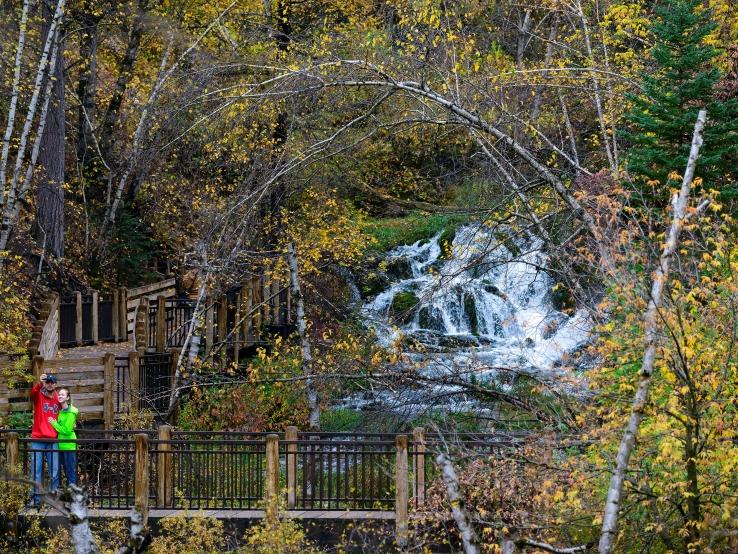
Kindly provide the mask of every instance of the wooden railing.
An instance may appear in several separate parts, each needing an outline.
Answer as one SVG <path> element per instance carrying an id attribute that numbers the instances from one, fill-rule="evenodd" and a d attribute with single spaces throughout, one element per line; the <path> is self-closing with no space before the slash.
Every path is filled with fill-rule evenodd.
<path id="1" fill-rule="evenodd" d="M 33 381 L 37 382 L 41 373 L 54 373 L 57 377 L 60 385 L 69 389 L 75 404 L 79 409 L 81 421 L 103 421 L 107 427 L 112 427 L 115 411 L 113 396 L 113 390 L 115 379 L 115 356 L 109 353 L 102 356 L 73 359 L 55 359 L 47 360 L 38 356 L 34 357 L 28 366 L 18 368 L 18 362 L 0 361 L 0 370 L 14 369 L 33 376 Z M 21 379 L 9 376 L 6 371 L 0 371 L 0 415 L 31 410 L 29 395 L 31 384 Z"/>
<path id="2" fill-rule="evenodd" d="M 184 345 L 195 310 L 196 301 L 175 297 L 175 280 L 171 278 L 157 283 L 131 289 L 120 288 L 104 295 L 95 291 L 67 293 L 51 309 L 57 312 L 59 344 L 62 348 L 104 342 L 126 341 L 132 334 L 135 348 L 140 354 L 145 350 L 159 352 L 180 348 Z M 214 353 L 230 361 L 237 359 L 242 348 L 265 343 L 267 334 L 286 331 L 292 323 L 293 315 L 287 279 L 278 279 L 267 273 L 250 277 L 224 294 L 204 299 L 200 329 L 204 356 Z"/>
<path id="3" fill-rule="evenodd" d="M 51 358 L 56 357 L 60 346 L 59 326 L 59 304 L 60 300 L 59 295 L 55 293 L 51 293 L 41 304 L 38 318 L 34 325 L 31 340 L 29 344 L 29 352 L 31 356 L 41 356 L 47 358 Z"/>
<path id="4" fill-rule="evenodd" d="M 217 510 L 265 510 L 266 515 L 281 505 L 289 510 L 355 512 L 393 512 L 400 532 L 407 529 L 408 509 L 423 510 L 429 488 L 439 477 L 433 458 L 440 449 L 454 443 L 489 457 L 514 445 L 512 441 L 496 434 L 441 438 L 416 427 L 412 434 L 331 433 L 302 433 L 290 426 L 284 433 L 195 432 L 177 431 L 166 425 L 155 431 L 78 431 L 78 482 L 87 488 L 93 508 L 127 509 L 135 505 L 172 510 L 210 509 Z M 6 463 L 18 463 L 20 467 L 7 468 L 28 474 L 34 450 L 25 430 L 0 431 L 5 444 Z"/>
<path id="5" fill-rule="evenodd" d="M 230 361 L 237 360 L 242 348 L 264 343 L 268 332 L 284 332 L 292 324 L 293 316 L 289 291 L 286 280 L 281 281 L 266 275 L 252 277 L 223 295 L 213 298 L 206 298 L 202 304 L 200 329 L 202 336 L 201 345 L 205 356 L 216 353 Z M 149 350 L 161 352 L 182 347 L 185 343 L 190 324 L 195 313 L 196 302 L 192 300 L 167 298 L 163 295 L 148 303 L 148 317 L 146 321 L 146 335 L 144 343 Z M 144 337 L 139 338 L 137 325 L 136 328 L 137 345 Z"/>
<path id="6" fill-rule="evenodd" d="M 170 353 L 145 353 L 141 356 L 136 350 L 120 355 L 108 353 L 100 356 L 71 359 L 57 359 L 47 360 L 37 356 L 30 362 L 0 360 L 0 415 L 31 411 L 29 396 L 31 384 L 19 375 L 32 375 L 35 383 L 42 372 L 51 372 L 57 376 L 58 385 L 69 389 L 75 406 L 80 409 L 80 422 L 102 422 L 107 429 L 112 428 L 115 417 L 144 409 L 148 409 L 158 413 L 166 411 L 172 375 L 172 357 Z"/>

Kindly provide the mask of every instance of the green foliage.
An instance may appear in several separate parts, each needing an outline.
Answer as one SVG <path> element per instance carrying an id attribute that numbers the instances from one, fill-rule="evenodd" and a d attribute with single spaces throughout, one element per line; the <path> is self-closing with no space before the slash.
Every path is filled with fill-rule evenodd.
<path id="1" fill-rule="evenodd" d="M 19 354 L 25 352 L 30 338 L 30 332 L 28 322 L 26 318 L 29 306 L 28 297 L 23 291 L 19 282 L 11 277 L 11 261 L 8 261 L 5 269 L 6 275 L 0 274 L 0 354 Z M 12 270 L 16 269 L 17 260 L 12 265 Z"/>
<path id="2" fill-rule="evenodd" d="M 442 431 L 449 431 L 461 433 L 478 433 L 483 431 L 477 414 L 474 413 L 464 412 L 431 411 L 431 412 L 413 421 L 411 427 L 423 427 L 427 430 L 439 428 Z"/>
<path id="3" fill-rule="evenodd" d="M 286 386 L 278 383 L 225 385 L 194 390 L 181 412 L 180 423 L 183 429 L 201 430 L 205 429 L 218 431 L 227 430 L 258 431 L 269 429 L 279 429 L 289 425 L 305 426 L 307 419 L 306 407 L 302 387 Z"/>
<path id="4" fill-rule="evenodd" d="M 401 245 L 413 243 L 417 241 L 430 238 L 442 230 L 454 228 L 466 218 L 460 214 L 436 214 L 430 215 L 419 212 L 414 212 L 407 216 L 399 218 L 370 219 L 367 224 L 367 233 L 374 237 L 377 241 L 376 247 L 381 251 L 386 251 Z"/>
<path id="5" fill-rule="evenodd" d="M 0 427 L 4 427 L 10 429 L 27 429 L 31 427 L 33 423 L 33 412 L 13 412 L 0 418 Z"/>
<path id="6" fill-rule="evenodd" d="M 738 103 L 735 99 L 724 101 L 714 98 L 715 85 L 721 77 L 715 64 L 716 50 L 704 41 L 715 27 L 710 11 L 703 9 L 701 0 L 678 0 L 662 4 L 656 11 L 659 19 L 650 27 L 656 42 L 651 54 L 653 65 L 642 77 L 642 94 L 629 96 L 634 106 L 625 118 L 631 124 L 626 136 L 630 144 L 627 169 L 638 179 L 637 188 L 644 198 L 655 198 L 661 205 L 668 196 L 669 173 L 683 171 L 687 163 L 693 130 L 699 108 L 707 108 L 708 120 L 704 133 L 704 141 L 696 174 L 711 188 L 720 189 L 724 198 L 735 197 L 738 192 L 735 183 L 730 183 L 730 174 L 735 172 L 738 143 Z"/>
<path id="7" fill-rule="evenodd" d="M 120 212 L 117 220 L 111 248 L 113 255 L 115 271 L 119 284 L 127 286 L 134 286 L 157 279 L 158 275 L 148 269 L 149 262 L 158 255 L 158 245 L 151 237 L 140 220 L 130 211 L 124 208 Z"/>
<path id="8" fill-rule="evenodd" d="M 402 292 L 398 292 L 393 298 L 390 308 L 390 312 L 393 316 L 402 320 L 402 321 L 406 321 L 411 318 L 412 310 L 418 305 L 419 301 L 418 297 L 412 292 L 404 291 Z"/>
<path id="9" fill-rule="evenodd" d="M 324 410 L 321 414 L 321 430 L 327 432 L 355 431 L 360 429 L 363 418 L 362 414 L 358 411 L 339 408 Z"/>

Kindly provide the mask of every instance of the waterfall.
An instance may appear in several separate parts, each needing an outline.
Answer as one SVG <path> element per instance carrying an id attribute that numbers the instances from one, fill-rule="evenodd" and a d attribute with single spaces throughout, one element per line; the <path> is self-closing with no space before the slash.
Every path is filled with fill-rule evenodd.
<path id="1" fill-rule="evenodd" d="M 482 225 L 465 225 L 457 229 L 449 249 L 440 244 L 441 232 L 428 240 L 394 248 L 386 258 L 394 263 L 403 262 L 408 269 L 385 290 L 365 304 L 362 310 L 368 325 L 374 328 L 380 341 L 388 345 L 401 335 L 425 345 L 431 370 L 440 363 L 477 364 L 482 374 L 495 373 L 484 368 L 505 367 L 534 372 L 551 372 L 564 356 L 583 345 L 588 339 L 591 324 L 584 309 L 568 315 L 555 309 L 552 299 L 553 280 L 546 271 L 547 257 L 540 240 L 531 236 L 505 236 Z M 404 298 L 403 311 L 399 314 L 394 307 L 397 298 Z"/>

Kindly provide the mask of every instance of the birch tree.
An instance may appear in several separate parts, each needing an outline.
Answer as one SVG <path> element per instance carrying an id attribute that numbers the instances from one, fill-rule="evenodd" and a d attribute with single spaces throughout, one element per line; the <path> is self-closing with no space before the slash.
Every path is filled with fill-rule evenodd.
<path id="1" fill-rule="evenodd" d="M 37 161 L 46 123 L 53 80 L 44 78 L 49 67 L 55 67 L 60 44 L 59 28 L 61 24 L 65 4 L 65 0 L 58 0 L 51 21 L 36 71 L 35 80 L 23 127 L 18 138 L 18 146 L 11 176 L 8 182 L 7 172 L 9 160 L 9 150 L 17 115 L 17 104 L 20 85 L 22 54 L 26 39 L 26 25 L 29 2 L 24 2 L 14 72 L 14 79 L 11 106 L 4 136 L 3 152 L 0 162 L 0 213 L 2 220 L 0 227 L 0 269 L 2 269 L 10 238 L 18 221 L 23 203 L 30 190 L 33 174 Z M 36 129 L 30 159 L 26 159 L 26 150 L 36 121 Z M 42 105 L 40 115 L 36 118 L 40 102 Z"/>
<path id="2" fill-rule="evenodd" d="M 703 201 L 693 208 L 688 207 L 696 167 L 702 142 L 702 133 L 706 119 L 706 110 L 700 110 L 694 130 L 688 161 L 679 191 L 674 193 L 671 203 L 672 211 L 672 220 L 653 278 L 648 305 L 644 318 L 645 349 L 643 354 L 637 387 L 633 400 L 629 418 L 618 449 L 616 459 L 616 466 L 610 481 L 604 510 L 602 527 L 598 549 L 601 554 L 608 554 L 613 551 L 616 537 L 619 512 L 621 507 L 622 494 L 630 457 L 633 450 L 642 418 L 649 399 L 649 391 L 653 377 L 659 338 L 660 322 L 660 311 L 669 276 L 670 265 L 678 247 L 680 234 L 686 222 L 700 214 L 708 206 L 708 201 Z"/>

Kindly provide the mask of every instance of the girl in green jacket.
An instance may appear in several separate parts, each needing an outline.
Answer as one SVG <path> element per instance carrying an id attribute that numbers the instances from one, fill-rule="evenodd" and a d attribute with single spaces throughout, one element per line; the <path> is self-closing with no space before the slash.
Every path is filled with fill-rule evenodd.
<path id="1" fill-rule="evenodd" d="M 62 388 L 58 390 L 58 400 L 61 408 L 57 419 L 48 418 L 49 422 L 57 432 L 59 442 L 58 446 L 60 459 L 64 474 L 66 475 L 68 484 L 77 484 L 76 469 L 77 462 L 76 457 L 76 435 L 74 431 L 76 420 L 79 410 L 75 407 L 71 405 L 71 396 L 68 389 Z"/>

